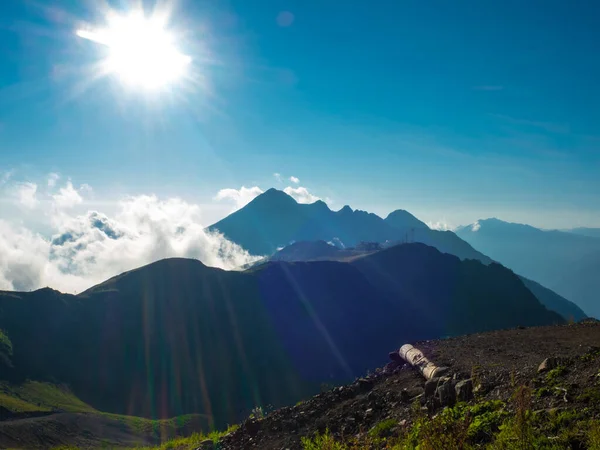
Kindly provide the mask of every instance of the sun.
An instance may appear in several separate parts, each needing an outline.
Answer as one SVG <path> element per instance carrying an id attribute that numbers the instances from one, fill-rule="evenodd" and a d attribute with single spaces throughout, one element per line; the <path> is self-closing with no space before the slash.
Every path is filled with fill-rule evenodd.
<path id="1" fill-rule="evenodd" d="M 103 73 L 116 75 L 122 82 L 130 86 L 147 90 L 154 90 L 163 88 L 179 81 L 186 76 L 187 71 L 192 59 L 178 50 L 174 35 L 166 27 L 166 20 L 160 16 L 146 17 L 142 12 L 134 12 L 127 15 L 119 15 L 112 13 L 107 19 L 107 27 L 97 29 L 80 29 L 75 32 L 78 36 L 105 46 L 108 50 L 106 58 L 101 63 Z"/>

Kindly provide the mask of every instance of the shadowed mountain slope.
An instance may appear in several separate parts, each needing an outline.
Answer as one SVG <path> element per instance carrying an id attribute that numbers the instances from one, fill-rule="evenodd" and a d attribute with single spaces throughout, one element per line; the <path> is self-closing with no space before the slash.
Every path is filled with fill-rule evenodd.
<path id="1" fill-rule="evenodd" d="M 496 264 L 486 266 L 476 261 L 464 261 L 421 244 L 406 244 L 357 258 L 351 262 L 322 261 L 290 263 L 272 261 L 243 272 L 229 272 L 204 266 L 196 260 L 166 259 L 113 278 L 75 297 L 47 289 L 29 293 L 0 293 L 0 326 L 12 342 L 12 369 L 5 369 L 2 375 L 16 381 L 25 379 L 52 380 L 69 384 L 75 395 L 98 410 L 150 417 L 170 417 L 190 412 L 204 414 L 218 427 L 238 421 L 255 405 L 286 405 L 317 391 L 322 383 L 342 383 L 381 363 L 380 355 L 407 341 L 521 325 L 562 323 L 561 317 L 545 309 L 512 272 Z"/>
<path id="2" fill-rule="evenodd" d="M 349 261 L 373 252 L 367 252 L 358 250 L 353 248 L 347 249 L 339 249 L 322 241 L 308 242 L 303 241 L 295 243 L 282 249 L 269 258 L 271 261 L 286 261 L 290 262 L 297 261 L 331 260 L 340 261 Z M 564 319 L 578 321 L 586 317 L 585 313 L 576 305 L 568 300 L 539 284 L 524 277 L 518 276 L 524 284 L 545 307 L 560 314 Z"/>
<path id="3" fill-rule="evenodd" d="M 600 316 L 600 305 L 598 294 L 600 290 L 600 239 L 568 232 L 542 230 L 526 225 L 505 222 L 497 219 L 486 219 L 456 230 L 457 234 L 479 250 L 518 273 L 543 285 L 572 301 L 592 316 Z"/>

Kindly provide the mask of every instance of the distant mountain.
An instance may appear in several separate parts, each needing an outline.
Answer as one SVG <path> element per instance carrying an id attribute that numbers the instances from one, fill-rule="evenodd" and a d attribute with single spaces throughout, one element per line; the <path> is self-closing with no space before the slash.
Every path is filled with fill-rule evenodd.
<path id="1" fill-rule="evenodd" d="M 526 277 L 534 280 L 573 301 L 587 313 L 593 316 L 600 316 L 600 303 L 597 296 L 600 291 L 600 239 L 575 233 L 556 231 L 545 231 L 526 225 L 510 223 L 495 219 L 486 219 L 456 230 L 456 234 L 469 243 L 492 258 Z"/>
<path id="2" fill-rule="evenodd" d="M 436 247 L 441 251 L 453 254 L 463 259 L 477 259 L 489 264 L 492 260 L 477 251 L 450 231 L 443 232 L 429 229 L 426 225 L 404 210 L 393 211 L 385 220 L 374 214 L 358 210 L 352 210 L 348 205 L 337 211 L 332 211 L 322 200 L 311 204 L 299 204 L 284 192 L 273 189 L 269 189 L 244 207 L 208 228 L 220 231 L 229 239 L 256 255 L 271 255 L 279 249 L 297 241 L 331 241 L 340 242 L 347 247 L 354 247 L 362 241 L 383 243 L 412 242 L 419 242 Z"/>
<path id="3" fill-rule="evenodd" d="M 519 277 L 524 284 L 547 309 L 557 312 L 564 318 L 569 321 L 575 321 L 577 322 L 587 317 L 584 311 L 574 303 L 559 295 L 553 291 L 532 280 L 531 280 L 519 275 Z"/>
<path id="4" fill-rule="evenodd" d="M 366 252 L 353 249 L 340 249 L 321 241 L 312 242 L 304 241 L 295 243 L 280 250 L 269 258 L 272 261 L 286 261 L 290 262 L 323 260 L 346 261 L 365 255 Z M 587 316 L 579 307 L 572 302 L 539 284 L 532 280 L 519 276 L 524 285 L 533 293 L 540 303 L 550 310 L 558 313 L 567 320 L 579 321 Z"/>
<path id="5" fill-rule="evenodd" d="M 238 421 L 255 405 L 286 405 L 318 391 L 321 384 L 347 381 L 382 363 L 380 355 L 406 342 L 491 329 L 565 322 L 559 315 L 544 308 L 513 272 L 497 264 L 484 265 L 476 261 L 464 261 L 421 244 L 404 244 L 355 258 L 348 262 L 324 261 L 302 262 L 269 262 L 243 272 L 229 272 L 204 266 L 196 260 L 168 259 L 117 276 L 74 297 L 47 288 L 29 293 L 0 293 L 0 328 L 10 339 L 12 367 L 2 369 L 2 378 L 45 380 L 69 384 L 76 396 L 98 410 L 151 417 L 168 417 L 190 412 L 206 414 L 217 427 Z"/>
<path id="6" fill-rule="evenodd" d="M 392 212 L 386 217 L 385 222 L 395 228 L 400 229 L 409 229 L 413 228 L 422 229 L 429 229 L 429 227 L 424 223 L 405 210 L 397 210 Z"/>
<path id="7" fill-rule="evenodd" d="M 563 231 L 581 235 L 591 237 L 600 238 L 600 228 L 592 228 L 578 227 L 580 228 L 576 228 L 565 230 L 563 230 Z"/>

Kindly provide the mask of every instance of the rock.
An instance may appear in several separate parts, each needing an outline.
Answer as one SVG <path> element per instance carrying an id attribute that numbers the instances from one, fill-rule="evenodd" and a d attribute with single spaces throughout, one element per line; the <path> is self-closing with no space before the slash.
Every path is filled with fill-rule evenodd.
<path id="1" fill-rule="evenodd" d="M 373 382 L 364 378 L 360 378 L 358 381 L 358 385 L 361 391 L 365 392 L 371 390 L 373 386 Z"/>
<path id="2" fill-rule="evenodd" d="M 400 394 L 400 400 L 404 403 L 409 403 L 411 398 L 409 392 L 405 389 L 403 389 Z"/>
<path id="3" fill-rule="evenodd" d="M 440 402 L 441 406 L 451 406 L 455 403 L 456 399 L 455 383 L 451 380 L 445 382 L 438 387 L 436 391 L 436 395 Z"/>
<path id="4" fill-rule="evenodd" d="M 538 373 L 541 373 L 549 371 L 555 368 L 559 365 L 560 361 L 559 358 L 553 357 L 549 358 L 547 358 L 539 365 L 538 369 Z"/>
<path id="5" fill-rule="evenodd" d="M 472 379 L 466 379 L 468 380 L 463 380 L 456 383 L 455 387 L 456 399 L 458 401 L 467 402 L 473 398 L 473 384 Z"/>
<path id="6" fill-rule="evenodd" d="M 440 382 L 440 378 L 433 378 L 429 380 L 425 383 L 424 393 L 425 392 L 425 397 L 432 397 L 434 396 Z"/>

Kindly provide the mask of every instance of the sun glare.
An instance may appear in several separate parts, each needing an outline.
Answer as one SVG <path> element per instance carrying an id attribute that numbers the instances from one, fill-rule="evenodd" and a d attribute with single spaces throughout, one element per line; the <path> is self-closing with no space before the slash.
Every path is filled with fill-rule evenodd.
<path id="1" fill-rule="evenodd" d="M 141 13 L 132 13 L 125 16 L 113 14 L 107 19 L 107 28 L 93 29 L 80 29 L 75 33 L 80 37 L 108 47 L 108 55 L 102 62 L 102 70 L 108 74 L 113 74 L 120 78 L 125 84 L 150 90 L 154 90 L 173 84 L 184 77 L 191 61 L 190 57 L 180 52 L 177 48 L 174 35 L 166 29 L 166 21 L 156 17 L 147 18 Z"/>

